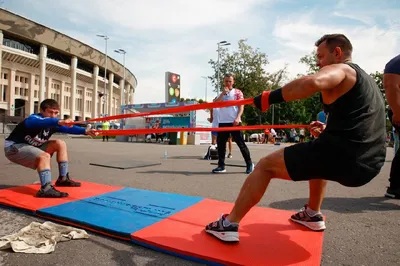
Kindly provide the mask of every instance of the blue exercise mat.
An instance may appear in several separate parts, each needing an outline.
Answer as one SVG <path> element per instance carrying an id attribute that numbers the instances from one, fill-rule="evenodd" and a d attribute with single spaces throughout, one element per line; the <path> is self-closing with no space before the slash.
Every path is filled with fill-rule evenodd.
<path id="1" fill-rule="evenodd" d="M 37 210 L 37 214 L 43 217 L 53 218 L 58 220 L 88 227 L 96 230 L 102 232 L 125 238 L 130 238 L 130 235 L 135 232 L 162 220 L 203 200 L 201 197 L 187 196 L 170 193 L 160 192 L 129 188 L 124 188 L 120 190 L 76 201 Z"/>

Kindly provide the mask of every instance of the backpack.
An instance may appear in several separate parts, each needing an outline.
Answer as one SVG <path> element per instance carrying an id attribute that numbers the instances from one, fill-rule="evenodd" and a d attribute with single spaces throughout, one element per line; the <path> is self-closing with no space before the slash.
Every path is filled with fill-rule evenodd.
<path id="1" fill-rule="evenodd" d="M 216 145 L 210 145 L 208 148 L 207 152 L 204 157 L 205 160 L 218 160 L 219 156 L 218 158 L 218 149 Z"/>

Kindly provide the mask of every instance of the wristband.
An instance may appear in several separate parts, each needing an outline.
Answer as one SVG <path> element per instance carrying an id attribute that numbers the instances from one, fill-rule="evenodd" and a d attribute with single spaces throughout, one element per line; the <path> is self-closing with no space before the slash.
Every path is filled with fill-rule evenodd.
<path id="1" fill-rule="evenodd" d="M 269 95 L 269 103 L 270 105 L 285 102 L 285 101 L 282 94 L 282 88 L 278 88 L 278 89 L 271 91 Z"/>

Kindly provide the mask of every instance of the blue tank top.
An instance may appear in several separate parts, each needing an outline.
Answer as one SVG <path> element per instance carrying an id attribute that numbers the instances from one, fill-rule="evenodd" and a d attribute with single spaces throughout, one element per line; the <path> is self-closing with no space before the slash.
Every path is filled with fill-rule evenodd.
<path id="1" fill-rule="evenodd" d="M 322 111 L 320 113 L 319 111 L 317 118 L 319 119 L 317 120 L 323 123 L 326 123 L 326 114 Z"/>

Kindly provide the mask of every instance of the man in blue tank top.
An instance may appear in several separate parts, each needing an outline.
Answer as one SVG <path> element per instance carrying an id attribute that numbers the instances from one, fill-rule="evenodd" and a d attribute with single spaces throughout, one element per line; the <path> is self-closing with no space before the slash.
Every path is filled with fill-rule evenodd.
<path id="1" fill-rule="evenodd" d="M 383 85 L 386 93 L 386 97 L 390 107 L 389 113 L 389 117 L 396 132 L 398 135 L 400 131 L 400 68 L 400 55 L 398 55 L 391 59 L 386 65 L 384 71 Z M 390 177 L 389 179 L 390 185 L 387 190 L 385 195 L 386 197 L 400 199 L 400 155 L 398 151 L 396 151 L 395 156 L 391 164 Z"/>
<path id="2" fill-rule="evenodd" d="M 317 48 L 317 64 L 320 69 L 318 73 L 301 77 L 292 81 L 281 88 L 271 91 L 265 91 L 260 95 L 254 98 L 254 105 L 262 111 L 268 110 L 270 105 L 307 98 L 320 92 L 325 111 L 329 114 L 326 124 L 316 121 L 311 123 L 310 128 L 311 133 L 317 138 L 312 141 L 299 143 L 281 149 L 260 159 L 254 170 L 247 178 L 244 183 L 233 208 L 230 213 L 221 215 L 219 219 L 206 225 L 205 231 L 223 241 L 234 242 L 239 241 L 238 227 L 241 220 L 262 198 L 270 182 L 274 178 L 296 181 L 308 181 L 310 188 L 309 200 L 301 210 L 291 216 L 291 220 L 307 227 L 312 230 L 318 231 L 326 228 L 322 214 L 320 210 L 328 181 L 336 182 L 348 187 L 359 187 L 368 183 L 377 176 L 385 162 L 386 152 L 386 120 L 384 99 L 374 79 L 356 64 L 352 62 L 352 44 L 344 34 L 332 34 L 321 37 L 315 44 Z"/>
<path id="3" fill-rule="evenodd" d="M 322 109 L 317 115 L 317 121 L 321 122 L 322 123 L 326 124 L 327 115 L 326 114 L 324 108 L 322 108 Z"/>
<path id="4" fill-rule="evenodd" d="M 16 127 L 6 139 L 4 147 L 5 155 L 10 161 L 28 168 L 37 170 L 41 184 L 41 187 L 36 195 L 37 197 L 52 198 L 68 197 L 68 193 L 60 192 L 52 186 L 51 169 L 50 171 L 51 162 L 51 158 L 54 153 L 57 153 L 57 160 L 59 168 L 59 177 L 55 183 L 56 186 L 63 187 L 79 187 L 81 184 L 70 179 L 68 168 L 68 158 L 66 144 L 63 140 L 49 140 L 54 133 L 59 132 L 73 134 L 84 134 L 94 136 L 98 133 L 92 129 L 87 129 L 80 127 L 67 125 L 73 121 L 69 119 L 64 120 L 57 118 L 59 111 L 59 105 L 54 99 L 46 99 L 40 105 L 40 113 L 31 115 L 16 126 Z"/>

